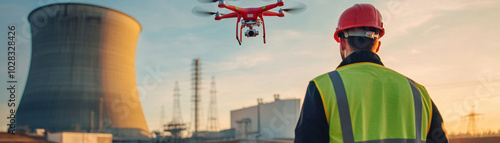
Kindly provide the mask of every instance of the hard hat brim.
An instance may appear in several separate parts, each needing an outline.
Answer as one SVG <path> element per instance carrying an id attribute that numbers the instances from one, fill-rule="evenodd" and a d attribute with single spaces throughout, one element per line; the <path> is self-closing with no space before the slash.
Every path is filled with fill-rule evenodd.
<path id="1" fill-rule="evenodd" d="M 338 42 L 336 43 L 340 43 L 340 37 L 338 37 L 338 33 L 345 30 L 354 28 L 365 27 L 371 27 L 379 29 L 380 31 L 379 37 L 381 38 L 385 33 L 385 29 L 382 27 L 370 25 L 354 25 L 346 27 L 345 27 L 341 29 L 337 29 L 334 34 L 334 39 Z"/>

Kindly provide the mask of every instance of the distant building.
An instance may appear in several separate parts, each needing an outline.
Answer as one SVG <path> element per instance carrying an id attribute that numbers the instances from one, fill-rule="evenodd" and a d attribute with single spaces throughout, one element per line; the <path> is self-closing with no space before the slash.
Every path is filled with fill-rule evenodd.
<path id="1" fill-rule="evenodd" d="M 294 138 L 294 130 L 300 114 L 300 99 L 280 99 L 276 93 L 274 102 L 264 103 L 260 98 L 257 105 L 231 111 L 231 128 L 235 128 L 235 139 L 292 139 Z"/>
<path id="2" fill-rule="evenodd" d="M 222 135 L 221 140 L 228 140 L 235 139 L 235 130 L 234 128 L 230 128 L 230 129 L 221 130 L 220 132 Z"/>
<path id="3" fill-rule="evenodd" d="M 59 133 L 54 133 L 48 134 L 47 139 L 49 142 L 66 143 L 112 143 L 112 134 L 106 133 L 90 133 L 70 132 L 57 132 Z"/>
<path id="4" fill-rule="evenodd" d="M 93 5 L 65 3 L 59 3 L 40 7 L 32 11 L 28 17 L 31 27 L 32 42 L 31 63 L 25 89 L 16 114 L 16 124 L 19 128 L 24 127 L 31 132 L 39 128 L 53 133 L 58 132 L 89 132 L 112 133 L 115 140 L 149 140 L 150 134 L 143 113 L 138 94 L 135 73 L 135 54 L 137 42 L 141 27 L 138 21 L 128 15 L 112 9 Z"/>

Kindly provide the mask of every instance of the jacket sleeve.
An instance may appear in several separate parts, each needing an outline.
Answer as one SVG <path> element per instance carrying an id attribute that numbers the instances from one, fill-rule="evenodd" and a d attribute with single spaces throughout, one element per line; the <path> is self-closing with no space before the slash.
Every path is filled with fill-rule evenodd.
<path id="1" fill-rule="evenodd" d="M 302 107 L 299 119 L 295 129 L 295 138 L 294 143 L 325 143 L 329 142 L 329 126 L 326 117 L 322 100 L 319 92 L 314 82 L 311 81 L 308 86 Z"/>
<path id="2" fill-rule="evenodd" d="M 448 143 L 448 139 L 445 131 L 443 127 L 443 120 L 441 115 L 439 111 L 433 101 L 431 101 L 432 103 L 432 116 L 431 123 L 428 134 L 427 135 L 427 142 L 432 143 Z"/>

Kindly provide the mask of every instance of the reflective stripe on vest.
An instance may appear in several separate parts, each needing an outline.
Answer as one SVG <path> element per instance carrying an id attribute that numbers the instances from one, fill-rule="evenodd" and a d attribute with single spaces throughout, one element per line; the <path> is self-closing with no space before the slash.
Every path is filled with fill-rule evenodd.
<path id="1" fill-rule="evenodd" d="M 372 64 L 361 64 L 352 66 L 352 68 L 345 68 L 339 71 L 332 72 L 319 76 L 313 80 L 320 92 L 328 122 L 330 126 L 330 142 L 341 142 L 352 143 L 356 142 L 367 143 L 417 142 L 415 143 L 425 142 L 431 115 L 432 106 L 427 93 L 424 88 L 398 73 L 384 67 Z M 387 89 L 377 90 L 361 85 L 363 87 L 353 86 L 360 83 L 353 84 L 350 78 L 346 81 L 345 77 L 358 77 L 363 79 L 353 79 L 359 81 L 373 81 L 390 79 L 392 83 L 388 84 L 398 87 L 383 87 L 384 85 L 375 85 Z M 372 103 L 363 99 L 356 99 L 365 95 L 369 96 L 377 94 L 363 92 L 371 92 L 379 93 L 389 93 L 371 98 L 388 98 L 373 100 L 378 103 Z M 368 76 L 364 77 L 358 75 L 361 68 L 371 76 L 376 75 L 385 75 L 372 80 Z M 350 75 L 348 70 L 353 71 L 355 76 Z M 407 106 L 409 101 L 414 104 L 411 106 Z M 362 104 L 367 104 L 366 107 L 358 107 Z M 389 106 L 384 108 L 377 108 L 380 106 Z M 409 94 L 413 94 L 413 96 L 405 96 Z M 391 104 L 397 107 L 390 107 Z M 392 90 L 398 90 L 394 93 Z M 387 101 L 392 103 L 383 103 Z M 352 106 L 348 103 L 354 103 Z M 401 104 L 395 103 L 400 101 Z M 368 89 L 365 91 L 360 89 Z M 401 95 L 401 97 L 393 97 Z"/>

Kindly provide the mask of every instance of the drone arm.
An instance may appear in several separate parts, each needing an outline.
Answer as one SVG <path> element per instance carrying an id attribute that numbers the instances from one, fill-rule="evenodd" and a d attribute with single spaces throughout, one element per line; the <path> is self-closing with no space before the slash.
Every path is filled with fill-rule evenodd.
<path id="1" fill-rule="evenodd" d="M 231 18 L 238 17 L 238 13 L 237 12 L 233 12 L 233 13 L 226 14 L 221 16 L 217 16 L 216 15 L 215 20 L 219 20 L 227 18 Z"/>
<path id="2" fill-rule="evenodd" d="M 270 4 L 262 7 L 262 11 L 266 11 L 270 10 L 279 6 L 283 6 L 284 5 L 283 1 L 280 1 L 274 4 Z"/>
<path id="3" fill-rule="evenodd" d="M 238 12 L 240 8 L 232 5 L 228 5 L 223 3 L 221 4 L 219 4 L 218 7 L 221 8 L 225 8 L 232 11 L 237 12 Z"/>
<path id="4" fill-rule="evenodd" d="M 266 34 L 265 27 L 265 23 L 263 18 L 263 14 L 259 14 L 259 16 L 262 22 L 263 30 L 263 39 L 264 45 L 266 43 L 266 39 L 265 38 Z"/>
<path id="5" fill-rule="evenodd" d="M 273 16 L 284 17 L 285 16 L 284 13 L 280 13 L 268 11 L 266 11 L 261 14 L 264 16 Z"/>
<path id="6" fill-rule="evenodd" d="M 242 15 L 237 14 L 236 30 L 236 39 L 238 40 L 239 44 L 240 45 L 241 45 L 241 41 L 239 37 L 238 36 L 238 27 L 240 22 L 241 16 Z"/>

